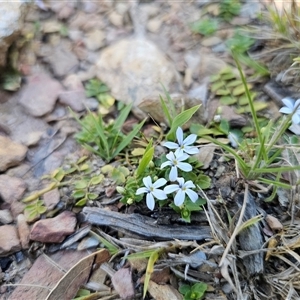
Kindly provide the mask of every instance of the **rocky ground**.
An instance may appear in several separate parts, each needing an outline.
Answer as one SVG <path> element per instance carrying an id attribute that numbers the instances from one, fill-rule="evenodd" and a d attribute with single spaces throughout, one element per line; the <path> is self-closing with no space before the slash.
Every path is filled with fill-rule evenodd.
<path id="1" fill-rule="evenodd" d="M 0 299 L 45 299 L 67 271 L 99 245 L 93 236 L 86 237 L 91 228 L 90 224 L 82 222 L 79 217 L 80 209 L 71 206 L 68 199 L 71 191 L 66 187 L 45 192 L 41 197 L 46 208 L 41 217 L 28 222 L 24 209 L 26 205 L 20 200 L 36 191 L 48 187 L 50 182 L 40 179 L 64 164 L 74 162 L 88 153 L 75 142 L 74 135 L 80 125 L 71 117 L 68 107 L 82 116 L 87 108 L 97 111 L 99 104 L 98 99 L 86 97 L 85 86 L 90 79 L 98 78 L 108 86 L 114 98 L 128 104 L 133 103 L 133 114 L 131 118 L 133 123 L 149 115 L 159 123 L 165 123 L 164 117 L 157 107 L 159 100 L 158 95 L 163 93 L 160 81 L 171 94 L 179 108 L 184 100 L 185 108 L 201 103 L 202 107 L 196 118 L 197 122 L 204 124 L 214 116 L 216 108 L 221 104 L 209 95 L 209 76 L 217 73 L 231 62 L 225 43 L 237 27 L 257 23 L 256 15 L 264 9 L 260 2 L 244 1 L 240 14 L 227 23 L 211 37 L 204 37 L 191 31 L 190 24 L 200 19 L 204 12 L 214 16 L 218 14 L 218 3 L 208 4 L 204 1 L 177 2 L 171 1 L 151 1 L 131 2 L 82 0 L 78 1 L 37 1 L 27 5 L 22 14 L 24 18 L 19 35 L 9 50 L 9 58 L 20 72 L 21 77 L 10 75 L 6 77 L 6 90 L 0 90 L 0 251 L 1 279 Z M 229 184 L 221 175 L 234 173 L 231 166 L 220 161 L 218 154 L 213 157 L 214 147 L 202 151 L 205 173 L 214 178 L 212 188 L 208 195 L 215 198 L 215 190 L 230 194 L 233 189 L 228 189 Z M 166 291 L 157 283 L 166 283 L 172 276 L 168 273 L 152 282 L 149 288 L 150 294 L 147 299 L 182 299 L 181 295 L 170 285 L 165 284 Z M 212 289 L 206 299 L 233 299 L 232 291 L 225 281 L 218 281 L 216 273 L 200 280 L 212 282 Z M 114 199 L 117 195 L 113 181 L 106 178 L 97 192 L 102 196 L 99 207 L 109 203 L 111 210 L 118 211 L 119 207 Z M 247 117 L 235 113 L 233 107 L 223 106 L 222 113 L 224 118 L 240 127 L 246 124 Z M 90 289 L 106 292 L 97 299 L 117 299 L 117 294 L 108 297 L 109 291 L 104 274 L 99 271 L 90 282 L 103 282 L 103 286 Z M 121 279 L 129 275 L 112 273 L 114 289 L 125 299 L 124 286 L 119 287 Z M 100 159 L 90 155 L 89 159 L 96 175 L 105 163 Z M 273 117 L 277 116 L 278 102 L 271 100 L 268 113 Z M 211 263 L 203 273 L 216 272 L 216 263 Z M 142 299 L 140 287 L 138 287 L 136 299 Z M 100 253 L 103 261 L 107 260 L 106 253 Z M 67 293 L 64 298 L 46 298 L 51 299 L 69 299 Z M 203 224 L 204 214 L 198 221 Z M 84 283 L 88 275 L 81 279 Z"/>

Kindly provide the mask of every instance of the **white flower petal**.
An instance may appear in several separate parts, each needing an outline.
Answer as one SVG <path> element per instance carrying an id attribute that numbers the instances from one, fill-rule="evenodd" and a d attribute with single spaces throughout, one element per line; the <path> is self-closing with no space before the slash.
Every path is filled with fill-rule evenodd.
<path id="1" fill-rule="evenodd" d="M 300 107 L 300 99 L 299 99 L 295 102 L 294 106 L 294 110 L 297 106 L 297 111 Z"/>
<path id="2" fill-rule="evenodd" d="M 283 107 L 278 111 L 285 114 L 291 114 L 293 111 L 293 109 L 287 107 Z"/>
<path id="3" fill-rule="evenodd" d="M 143 178 L 143 182 L 146 188 L 147 186 L 148 190 L 152 185 L 152 180 L 150 176 L 145 177 Z"/>
<path id="4" fill-rule="evenodd" d="M 193 146 L 186 146 L 184 149 L 185 152 L 191 155 L 199 153 L 199 149 L 197 147 Z"/>
<path id="5" fill-rule="evenodd" d="M 166 184 L 167 180 L 163 178 L 158 179 L 154 184 L 153 182 L 153 188 L 158 188 Z"/>
<path id="6" fill-rule="evenodd" d="M 190 172 L 192 170 L 192 166 L 191 165 L 187 163 L 179 162 L 177 166 L 177 167 L 183 171 L 188 172 Z"/>
<path id="7" fill-rule="evenodd" d="M 193 144 L 196 140 L 197 139 L 197 135 L 195 134 L 190 134 L 183 142 L 184 145 L 189 145 Z"/>
<path id="8" fill-rule="evenodd" d="M 176 181 L 176 180 L 178 176 L 178 174 L 177 167 L 174 166 L 173 168 L 172 166 L 169 176 L 170 181 Z"/>
<path id="9" fill-rule="evenodd" d="M 164 191 L 163 191 L 159 189 L 154 189 L 152 193 L 153 196 L 158 199 L 161 200 L 167 199 L 167 197 Z"/>
<path id="10" fill-rule="evenodd" d="M 150 193 L 148 193 L 146 197 L 146 201 L 147 207 L 151 210 L 153 210 L 155 205 L 155 201 L 153 195 Z"/>
<path id="11" fill-rule="evenodd" d="M 165 168 L 167 166 L 172 166 L 172 163 L 169 161 L 167 161 L 163 163 L 162 164 L 160 168 L 161 169 Z"/>
<path id="12" fill-rule="evenodd" d="M 149 190 L 145 187 L 141 187 L 143 188 L 139 188 L 136 192 L 136 196 L 137 195 L 144 193 L 148 193 Z"/>
<path id="13" fill-rule="evenodd" d="M 184 154 L 184 150 L 180 147 L 181 148 L 177 148 L 175 152 L 175 156 L 178 157 L 182 156 Z"/>
<path id="14" fill-rule="evenodd" d="M 174 192 L 178 190 L 179 189 L 179 185 L 175 184 L 170 184 L 172 185 L 169 185 L 164 188 L 164 192 L 167 194 L 173 193 Z"/>
<path id="15" fill-rule="evenodd" d="M 182 186 L 184 185 L 184 181 L 185 181 L 183 177 L 178 177 L 177 180 L 179 184 L 179 186 L 183 187 Z"/>
<path id="16" fill-rule="evenodd" d="M 183 203 L 185 199 L 185 192 L 184 192 L 180 189 L 176 194 L 174 198 L 174 202 L 176 206 L 181 206 Z"/>
<path id="17" fill-rule="evenodd" d="M 176 160 L 176 158 L 173 152 L 169 152 L 166 156 L 166 157 L 169 161 L 173 161 L 175 158 Z"/>
<path id="18" fill-rule="evenodd" d="M 189 158 L 189 155 L 185 153 L 184 153 L 181 155 L 176 157 L 177 161 L 183 161 Z"/>
<path id="19" fill-rule="evenodd" d="M 183 140 L 183 131 L 181 127 L 178 127 L 176 131 L 176 134 L 177 140 L 180 146 L 181 144 L 182 146 Z"/>
<path id="20" fill-rule="evenodd" d="M 195 188 L 195 187 L 194 183 L 190 180 L 188 181 L 184 184 L 185 188 Z"/>
<path id="21" fill-rule="evenodd" d="M 295 124 L 299 124 L 300 122 L 300 118 L 299 114 L 297 114 L 295 113 L 292 117 L 292 122 Z"/>
<path id="22" fill-rule="evenodd" d="M 198 198 L 198 194 L 194 191 L 190 189 L 188 189 L 187 188 L 186 193 L 192 202 L 196 202 Z"/>
<path id="23" fill-rule="evenodd" d="M 293 110 L 295 101 L 291 98 L 289 97 L 285 97 L 287 98 L 283 98 L 282 101 L 286 106 L 292 110 Z"/>
<path id="24" fill-rule="evenodd" d="M 175 149 L 179 148 L 179 145 L 177 143 L 171 142 L 165 142 L 163 145 L 163 146 L 168 148 L 171 149 Z"/>

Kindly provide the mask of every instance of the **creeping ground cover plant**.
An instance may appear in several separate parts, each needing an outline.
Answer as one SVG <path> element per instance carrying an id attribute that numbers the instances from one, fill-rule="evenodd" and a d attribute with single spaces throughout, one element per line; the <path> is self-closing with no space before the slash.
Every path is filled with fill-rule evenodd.
<path id="1" fill-rule="evenodd" d="M 147 207 L 151 210 L 155 209 L 156 200 L 158 200 L 159 205 L 162 206 L 172 201 L 170 205 L 174 210 L 181 214 L 182 218 L 187 221 L 190 221 L 190 215 L 191 211 L 196 211 L 201 209 L 201 205 L 205 203 L 205 200 L 200 198 L 195 190 L 199 186 L 202 188 L 207 188 L 211 185 L 209 177 L 203 175 L 199 168 L 201 165 L 197 158 L 191 155 L 199 153 L 199 149 L 193 145 L 197 138 L 197 134 L 190 134 L 184 140 L 184 134 L 182 128 L 178 127 L 176 131 L 176 142 L 168 141 L 162 145 L 170 150 L 168 154 L 162 156 L 162 158 L 153 158 L 153 149 L 152 145 L 145 153 L 140 164 L 151 154 L 148 158 L 149 163 L 145 166 L 143 174 L 148 176 L 141 177 L 136 171 L 135 181 L 137 188 L 133 197 L 137 202 L 143 199 L 146 193 L 146 201 Z M 132 198 L 128 199 L 128 192 L 131 188 L 130 179 L 122 192 L 124 196 L 123 201 L 129 204 L 133 202 Z"/>

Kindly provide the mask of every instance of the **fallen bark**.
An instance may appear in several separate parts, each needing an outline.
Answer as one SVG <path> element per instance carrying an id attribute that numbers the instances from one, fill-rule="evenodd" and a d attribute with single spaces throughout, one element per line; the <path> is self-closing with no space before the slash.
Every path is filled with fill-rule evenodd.
<path id="1" fill-rule="evenodd" d="M 200 240 L 211 239 L 210 228 L 209 226 L 175 225 L 157 225 L 153 219 L 148 217 L 137 214 L 123 214 L 95 207 L 84 207 L 82 214 L 85 222 L 88 222 L 95 225 L 108 226 L 118 230 L 124 233 L 134 233 L 144 237 L 163 240 L 170 240 L 174 239 L 187 240 Z"/>

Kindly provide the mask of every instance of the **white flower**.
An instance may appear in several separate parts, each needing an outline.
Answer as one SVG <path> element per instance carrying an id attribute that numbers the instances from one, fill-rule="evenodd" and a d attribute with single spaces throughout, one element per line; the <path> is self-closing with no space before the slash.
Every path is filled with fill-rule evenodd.
<path id="1" fill-rule="evenodd" d="M 291 114 L 294 112 L 293 116 L 292 117 L 292 122 L 295 124 L 299 124 L 300 122 L 300 108 L 299 103 L 300 105 L 300 99 L 299 99 L 296 101 L 289 97 L 285 97 L 287 98 L 283 98 L 282 101 L 286 106 L 283 107 L 278 111 L 285 114 Z M 297 106 L 297 110 L 296 108 Z M 294 111 L 295 109 L 295 113 Z"/>
<path id="2" fill-rule="evenodd" d="M 167 180 L 162 178 L 157 180 L 155 183 L 152 183 L 152 180 L 150 176 L 146 176 L 148 177 L 143 178 L 143 182 L 145 186 L 145 187 L 140 188 L 136 191 L 136 195 L 143 194 L 141 193 L 146 193 L 146 202 L 149 209 L 152 210 L 154 209 L 155 203 L 154 197 L 160 200 L 168 199 L 164 191 L 159 189 L 158 188 L 166 184 Z"/>
<path id="3" fill-rule="evenodd" d="M 236 134 L 232 132 L 229 132 L 228 137 L 229 140 L 231 145 L 233 148 L 237 148 L 238 146 L 238 138 Z"/>
<path id="4" fill-rule="evenodd" d="M 183 130 L 180 128 L 182 127 L 178 127 L 176 133 L 176 135 L 178 143 L 172 142 L 166 142 L 162 145 L 170 149 L 176 149 L 175 151 L 175 155 L 179 156 L 185 152 L 189 154 L 195 154 L 199 153 L 199 152 L 198 148 L 194 146 L 189 146 L 192 144 L 196 141 L 197 135 L 195 134 L 191 134 L 183 140 Z"/>
<path id="5" fill-rule="evenodd" d="M 170 153 L 166 155 L 166 158 L 169 160 L 163 163 L 162 162 L 161 169 L 162 169 L 167 166 L 171 166 L 171 169 L 169 177 L 170 181 L 174 181 L 176 180 L 178 176 L 178 172 L 177 168 L 181 169 L 183 171 L 188 172 L 192 170 L 192 166 L 188 163 L 181 162 L 189 158 L 189 155 L 184 153 L 178 156 L 172 152 L 168 152 Z"/>
<path id="6" fill-rule="evenodd" d="M 184 178 L 179 177 L 177 180 L 179 184 L 172 184 L 165 187 L 164 190 L 165 193 L 168 194 L 175 192 L 176 192 L 175 199 L 174 197 L 174 202 L 176 206 L 180 206 L 184 203 L 185 198 L 186 193 L 187 195 L 190 199 L 192 202 L 196 202 L 198 198 L 198 194 L 190 188 L 195 188 L 195 186 L 191 180 L 184 182 Z"/>

